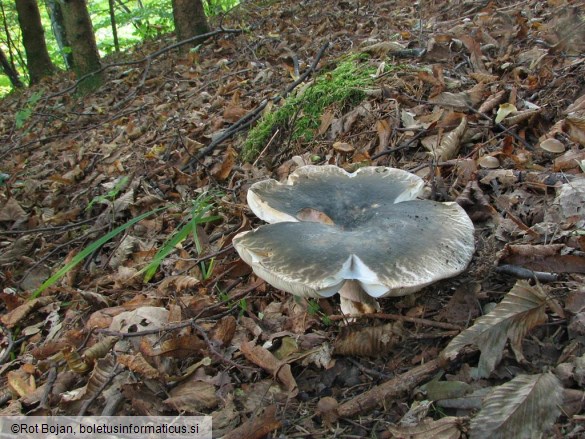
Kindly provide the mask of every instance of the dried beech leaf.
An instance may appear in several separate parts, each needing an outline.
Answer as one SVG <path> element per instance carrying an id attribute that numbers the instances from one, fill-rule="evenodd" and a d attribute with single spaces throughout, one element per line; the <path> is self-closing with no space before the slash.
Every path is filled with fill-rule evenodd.
<path id="1" fill-rule="evenodd" d="M 84 351 L 83 356 L 84 361 L 90 361 L 90 362 L 99 358 L 103 358 L 117 342 L 119 339 L 119 337 L 113 336 L 108 336 L 94 345 Z"/>
<path id="2" fill-rule="evenodd" d="M 471 98 L 467 92 L 451 93 L 453 92 L 443 92 L 428 100 L 432 103 L 441 106 L 452 108 L 458 111 L 466 111 L 472 104 Z"/>
<path id="3" fill-rule="evenodd" d="M 69 368 L 73 371 L 79 374 L 82 374 L 88 371 L 91 368 L 81 356 L 79 352 L 72 347 L 68 346 L 60 351 L 66 361 Z"/>
<path id="4" fill-rule="evenodd" d="M 423 419 L 417 426 L 392 426 L 388 427 L 389 432 L 395 437 L 414 439 L 425 439 L 429 438 L 442 439 L 457 439 L 461 437 L 462 433 L 462 428 L 465 423 L 466 419 L 457 417 L 450 416 L 435 420 L 429 418 Z"/>
<path id="5" fill-rule="evenodd" d="M 376 356 L 387 353 L 395 344 L 401 340 L 403 335 L 402 326 L 399 322 L 379 326 L 362 328 L 356 330 L 351 328 L 346 328 L 334 343 L 334 354 L 339 355 Z"/>
<path id="6" fill-rule="evenodd" d="M 186 334 L 184 335 L 180 335 L 164 341 L 160 346 L 160 348 L 155 355 L 159 355 L 163 357 L 182 358 L 186 358 L 195 355 L 202 354 L 202 351 L 207 348 L 207 344 L 196 335 L 194 334 Z"/>
<path id="7" fill-rule="evenodd" d="M 399 43 L 392 41 L 382 41 L 384 42 L 377 43 L 361 48 L 361 53 L 368 53 L 376 56 L 380 58 L 384 58 L 390 53 L 399 52 L 405 49 L 405 47 Z"/>
<path id="8" fill-rule="evenodd" d="M 73 397 L 66 399 L 69 401 L 85 400 L 93 397 L 103 390 L 103 388 L 111 378 L 115 367 L 112 355 L 105 358 L 98 360 L 86 385 L 77 392 L 75 393 Z"/>
<path id="9" fill-rule="evenodd" d="M 568 136 L 575 142 L 580 144 L 581 146 L 585 146 L 585 111 L 570 113 L 565 119 L 566 123 L 565 125 Z"/>
<path id="10" fill-rule="evenodd" d="M 320 136 L 324 134 L 328 130 L 332 123 L 334 118 L 334 112 L 329 109 L 328 108 L 322 115 L 320 119 L 320 126 L 317 132 L 317 135 Z"/>
<path id="11" fill-rule="evenodd" d="M 251 342 L 243 342 L 240 347 L 240 349 L 248 361 L 266 370 L 278 379 L 286 388 L 290 392 L 290 396 L 293 397 L 298 394 L 298 388 L 295 380 L 292 374 L 290 365 L 280 361 L 271 353 L 266 349 L 260 346 L 253 345 Z"/>
<path id="12" fill-rule="evenodd" d="M 0 209 L 0 222 L 20 222 L 26 220 L 27 216 L 26 212 L 14 198 L 10 198 Z"/>
<path id="13" fill-rule="evenodd" d="M 521 342 L 526 333 L 536 326 L 546 322 L 547 318 L 545 312 L 547 298 L 542 291 L 529 285 L 527 281 L 518 281 L 511 291 L 507 293 L 503 300 L 488 314 L 477 319 L 472 327 L 468 328 L 454 338 L 441 354 L 441 358 L 453 360 L 466 345 L 475 345 L 480 349 L 481 353 L 478 366 L 478 377 L 488 377 L 500 360 L 506 342 L 509 338 L 512 345 L 519 353 Z"/>
<path id="14" fill-rule="evenodd" d="M 376 130 L 378 135 L 379 141 L 378 148 L 381 150 L 386 149 L 388 146 L 390 138 L 392 131 L 389 121 L 386 119 L 382 119 L 377 121 L 376 122 Z"/>
<path id="15" fill-rule="evenodd" d="M 140 353 L 133 355 L 118 355 L 118 362 L 134 373 L 137 373 L 147 378 L 152 379 L 158 378 L 160 375 L 159 371 L 149 364 L 146 360 Z"/>
<path id="16" fill-rule="evenodd" d="M 36 384 L 33 376 L 22 369 L 15 370 L 7 372 L 7 381 L 8 385 L 13 391 L 21 397 L 28 395 L 36 389 Z"/>
<path id="17" fill-rule="evenodd" d="M 563 401 L 563 387 L 560 381 L 551 373 L 533 375 L 519 375 L 511 381 L 498 387 L 484 399 L 481 410 L 471 422 L 471 437 L 475 439 L 485 439 L 527 438 L 536 439 L 544 437 L 547 430 L 551 428 L 560 413 L 560 406 Z"/>
<path id="18" fill-rule="evenodd" d="M 492 95 L 479 107 L 478 112 L 482 113 L 486 113 L 490 111 L 501 103 L 505 96 L 507 92 L 506 90 L 502 90 Z"/>
<path id="19" fill-rule="evenodd" d="M 224 317 L 217 322 L 215 326 L 212 330 L 210 338 L 214 341 L 218 342 L 221 347 L 224 347 L 228 345 L 234 337 L 237 325 L 236 320 L 233 316 L 229 315 Z"/>
<path id="20" fill-rule="evenodd" d="M 178 411 L 184 411 L 190 413 L 195 413 L 205 409 L 210 409 L 214 408 L 219 404 L 220 400 L 216 393 L 215 386 L 209 383 L 200 381 L 189 380 L 183 383 L 181 383 L 170 392 L 171 397 L 163 401 L 164 404 Z"/>
<path id="21" fill-rule="evenodd" d="M 498 76 L 486 73 L 477 72 L 473 72 L 469 74 L 469 76 L 479 83 L 481 82 L 486 83 L 494 82 L 498 80 L 499 78 Z"/>
<path id="22" fill-rule="evenodd" d="M 463 117 L 458 127 L 444 136 L 435 151 L 431 151 L 439 161 L 445 161 L 454 158 L 457 154 L 461 145 L 461 140 L 467 128 L 467 118 Z"/>
<path id="23" fill-rule="evenodd" d="M 6 314 L 1 316 L 0 320 L 6 327 L 11 328 L 19 323 L 32 312 L 37 309 L 45 306 L 51 303 L 55 300 L 52 296 L 47 296 L 45 297 L 41 297 L 28 301 Z"/>
<path id="24" fill-rule="evenodd" d="M 184 275 L 177 275 L 175 276 L 170 276 L 166 277 L 162 281 L 157 288 L 159 292 L 164 293 L 168 292 L 171 286 L 174 286 L 175 290 L 178 292 L 194 287 L 201 282 L 198 278 L 192 276 Z"/>
<path id="25" fill-rule="evenodd" d="M 507 117 L 501 122 L 505 126 L 511 126 L 525 121 L 531 118 L 542 111 L 539 109 L 529 109 L 518 112 L 516 112 L 511 116 Z"/>

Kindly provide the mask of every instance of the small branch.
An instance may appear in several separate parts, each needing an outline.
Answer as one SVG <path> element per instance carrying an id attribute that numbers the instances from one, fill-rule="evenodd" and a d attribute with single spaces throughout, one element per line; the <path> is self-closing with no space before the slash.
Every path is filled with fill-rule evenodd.
<path id="1" fill-rule="evenodd" d="M 542 272 L 537 272 L 523 267 L 507 264 L 496 267 L 496 272 L 509 275 L 521 279 L 535 279 L 541 282 L 554 282 L 558 280 L 558 275 L 554 273 Z"/>
<path id="2" fill-rule="evenodd" d="M 439 359 L 434 359 L 425 364 L 413 368 L 403 374 L 397 376 L 363 393 L 340 405 L 337 409 L 337 414 L 339 418 L 347 418 L 358 414 L 367 412 L 382 404 L 398 399 L 404 393 L 410 391 L 422 383 L 428 380 L 440 370 Z"/>
<path id="3" fill-rule="evenodd" d="M 367 318 L 372 319 L 393 320 L 407 322 L 449 330 L 462 331 L 464 328 L 448 323 L 412 317 L 393 314 L 377 313 L 372 313 L 368 314 L 357 314 L 348 316 L 342 315 L 330 315 L 329 318 L 334 321 L 341 320 L 348 318 Z"/>

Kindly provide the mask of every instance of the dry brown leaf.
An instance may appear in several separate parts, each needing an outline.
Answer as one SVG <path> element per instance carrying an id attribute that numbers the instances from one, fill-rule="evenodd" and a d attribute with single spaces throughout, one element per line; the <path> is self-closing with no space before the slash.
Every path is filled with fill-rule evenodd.
<path id="1" fill-rule="evenodd" d="M 90 368 L 89 364 L 81 357 L 80 353 L 71 346 L 68 346 L 61 350 L 61 354 L 66 361 L 69 369 L 78 374 L 83 374 L 87 372 Z"/>
<path id="2" fill-rule="evenodd" d="M 457 417 L 450 416 L 435 420 L 429 418 L 425 418 L 417 426 L 389 426 L 387 430 L 395 437 L 414 439 L 425 439 L 429 438 L 442 439 L 459 439 L 462 435 L 467 419 Z"/>
<path id="3" fill-rule="evenodd" d="M 483 113 L 487 113 L 493 109 L 501 103 L 505 97 L 507 90 L 502 90 L 492 95 L 479 107 L 478 112 Z"/>
<path id="4" fill-rule="evenodd" d="M 530 109 L 516 112 L 502 120 L 501 123 L 505 126 L 510 126 L 521 123 L 525 121 L 530 119 L 541 112 L 541 109 Z"/>
<path id="5" fill-rule="evenodd" d="M 51 296 L 44 297 L 40 297 L 26 302 L 10 312 L 1 316 L 0 320 L 6 327 L 11 328 L 18 324 L 32 312 L 51 303 L 55 302 L 55 298 Z"/>
<path id="6" fill-rule="evenodd" d="M 185 335 L 180 335 L 164 341 L 155 355 L 158 355 L 163 357 L 182 358 L 187 358 L 194 355 L 202 355 L 207 346 L 205 342 L 196 335 L 192 334 Z"/>
<path id="7" fill-rule="evenodd" d="M 292 374 L 290 365 L 287 364 L 280 361 L 271 353 L 263 347 L 254 345 L 250 342 L 244 342 L 240 345 L 240 349 L 248 361 L 264 369 L 270 373 L 282 383 L 289 392 L 290 396 L 293 397 L 298 394 L 298 388 L 295 380 Z"/>
<path id="8" fill-rule="evenodd" d="M 103 339 L 89 348 L 84 351 L 82 356 L 85 362 L 91 362 L 99 358 L 105 357 L 112 347 L 116 344 L 120 337 L 112 336 L 108 336 Z"/>
<path id="9" fill-rule="evenodd" d="M 236 328 L 236 320 L 233 316 L 229 315 L 224 317 L 217 322 L 215 326 L 212 330 L 210 338 L 215 341 L 218 342 L 221 347 L 228 346 L 235 334 Z"/>
<path id="10" fill-rule="evenodd" d="M 32 251 L 36 241 L 37 237 L 36 235 L 24 235 L 14 241 L 10 246 L 3 248 L 3 250 L 0 254 L 0 266 L 6 264 L 12 264 L 18 261 L 20 258 L 25 257 L 30 255 Z"/>
<path id="11" fill-rule="evenodd" d="M 472 101 L 470 95 L 466 92 L 453 93 L 451 92 L 443 92 L 428 100 L 429 102 L 437 105 L 442 106 L 453 109 L 457 111 L 465 111 L 472 106 Z"/>
<path id="12" fill-rule="evenodd" d="M 74 401 L 87 399 L 95 396 L 103 391 L 103 389 L 111 379 L 115 366 L 112 355 L 98 360 L 90 376 L 86 385 L 66 400 L 70 401 Z"/>
<path id="13" fill-rule="evenodd" d="M 344 329 L 334 344 L 334 354 L 339 355 L 374 356 L 382 355 L 388 352 L 394 345 L 402 340 L 403 336 L 403 331 L 401 322 L 396 322 L 379 326 L 362 328 L 357 330 L 350 327 Z"/>
<path id="14" fill-rule="evenodd" d="M 381 151 L 387 148 L 389 143 L 390 137 L 392 130 L 389 121 L 386 119 L 376 120 L 376 130 L 378 135 L 379 143 L 377 147 L 377 151 Z"/>
<path id="15" fill-rule="evenodd" d="M 174 276 L 169 276 L 164 278 L 158 286 L 157 290 L 162 293 L 167 293 L 173 286 L 175 291 L 180 292 L 185 290 L 190 289 L 201 283 L 200 279 L 192 276 L 184 275 L 178 275 Z"/>
<path id="16" fill-rule="evenodd" d="M 565 122 L 566 131 L 569 137 L 575 142 L 581 145 L 581 146 L 585 146 L 585 111 L 580 111 L 578 112 L 571 113 L 565 118 Z"/>
<path id="17" fill-rule="evenodd" d="M 384 58 L 390 54 L 394 52 L 404 51 L 405 47 L 399 43 L 391 41 L 382 41 L 384 42 L 376 43 L 362 48 L 359 50 L 363 53 L 367 53 L 371 54 L 380 58 Z"/>
<path id="18" fill-rule="evenodd" d="M 463 43 L 470 53 L 471 56 L 470 59 L 475 72 L 480 73 L 487 74 L 489 73 L 486 68 L 482 60 L 482 54 L 480 44 L 469 35 L 460 35 L 459 38 Z"/>
<path id="19" fill-rule="evenodd" d="M 201 381 L 197 381 L 191 379 L 181 383 L 170 391 L 170 397 L 162 402 L 169 407 L 179 412 L 196 413 L 206 409 L 213 409 L 219 404 L 220 400 L 216 393 L 215 386 L 209 383 Z"/>
<path id="20" fill-rule="evenodd" d="M 131 371 L 139 374 L 147 378 L 151 379 L 155 379 L 160 377 L 159 371 L 149 364 L 146 360 L 141 353 L 138 353 L 134 355 L 128 355 L 122 354 L 117 357 L 119 363 L 124 366 Z"/>
<path id="21" fill-rule="evenodd" d="M 430 145 L 430 153 L 439 161 L 445 161 L 454 158 L 457 154 L 461 145 L 461 140 L 467 128 L 467 118 L 463 117 L 458 127 L 442 137 L 440 145 L 436 146 L 436 140 L 431 144 L 423 142 L 423 144 L 428 149 Z"/>
<path id="22" fill-rule="evenodd" d="M 214 166 L 211 172 L 214 177 L 220 181 L 226 180 L 230 174 L 234 166 L 237 155 L 236 151 L 229 145 L 223 157 L 223 161 L 219 164 Z"/>
<path id="23" fill-rule="evenodd" d="M 533 328 L 547 321 L 545 310 L 547 302 L 547 297 L 542 290 L 531 286 L 527 281 L 518 281 L 499 304 L 489 313 L 477 319 L 472 327 L 468 328 L 453 339 L 440 355 L 441 359 L 454 360 L 465 346 L 472 345 L 477 346 L 481 352 L 477 372 L 479 377 L 488 377 L 502 357 L 504 347 L 508 338 L 517 356 L 521 356 L 521 342 L 525 335 Z"/>
<path id="24" fill-rule="evenodd" d="M 277 409 L 276 405 L 272 405 L 264 409 L 264 410 L 260 415 L 254 416 L 249 419 L 240 426 L 224 436 L 223 439 L 261 439 L 266 437 L 273 431 L 281 427 L 282 425 L 281 421 L 276 418 L 276 413 Z"/>
<path id="25" fill-rule="evenodd" d="M 328 109 L 322 114 L 322 115 L 320 119 L 320 126 L 317 132 L 317 136 L 320 136 L 326 133 L 332 123 L 334 118 L 334 114 L 332 110 Z"/>
<path id="26" fill-rule="evenodd" d="M 498 387 L 489 395 L 484 400 L 480 411 L 472 420 L 470 428 L 471 437 L 481 439 L 531 438 L 537 439 L 548 437 L 547 432 L 553 425 L 560 413 L 560 407 L 563 401 L 563 387 L 560 381 L 551 373 L 531 375 L 519 375 L 512 380 Z"/>
<path id="27" fill-rule="evenodd" d="M 499 78 L 498 76 L 487 73 L 475 72 L 473 72 L 468 75 L 472 78 L 477 82 L 489 83 L 497 81 Z"/>
<path id="28" fill-rule="evenodd" d="M 27 220 L 27 215 L 24 209 L 20 205 L 14 198 L 10 198 L 0 209 L 0 222 L 21 222 Z"/>
<path id="29" fill-rule="evenodd" d="M 22 369 L 13 370 L 9 371 L 6 376 L 8 386 L 17 394 L 21 397 L 23 397 L 33 392 L 36 388 L 36 383 L 33 375 L 26 372 Z"/>

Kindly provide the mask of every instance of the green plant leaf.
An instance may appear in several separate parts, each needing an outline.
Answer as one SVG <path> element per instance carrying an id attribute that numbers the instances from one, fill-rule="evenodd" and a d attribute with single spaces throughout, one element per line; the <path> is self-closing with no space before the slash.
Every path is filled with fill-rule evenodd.
<path id="1" fill-rule="evenodd" d="M 72 260 L 60 269 L 33 292 L 30 299 L 37 298 L 44 290 L 52 285 L 72 269 L 84 259 L 114 237 L 138 222 L 150 216 L 167 208 L 168 207 L 161 207 L 145 213 L 133 219 L 118 227 L 92 243 L 81 251 L 81 252 L 74 256 Z"/>

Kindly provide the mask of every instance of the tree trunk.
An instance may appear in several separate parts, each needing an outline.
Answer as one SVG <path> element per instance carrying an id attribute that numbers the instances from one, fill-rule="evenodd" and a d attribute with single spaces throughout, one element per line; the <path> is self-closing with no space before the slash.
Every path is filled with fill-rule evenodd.
<path id="1" fill-rule="evenodd" d="M 76 74 L 79 79 L 87 75 L 89 75 L 80 82 L 79 86 L 81 93 L 86 93 L 94 90 L 100 87 L 103 82 L 103 76 L 102 72 L 98 72 L 101 68 L 100 58 L 91 21 L 85 0 L 61 0 L 61 4 L 66 32 L 69 38 L 73 59 L 73 68 Z"/>
<path id="2" fill-rule="evenodd" d="M 22 31 L 22 37 L 27 59 L 27 68 L 29 73 L 31 85 L 37 83 L 43 78 L 52 74 L 55 70 L 49 55 L 44 37 L 44 31 L 42 26 L 40 14 L 36 0 L 16 0 L 16 6 L 19 24 Z"/>
<path id="3" fill-rule="evenodd" d="M 67 69 L 71 69 L 73 65 L 73 58 L 70 49 L 70 44 L 66 32 L 64 24 L 63 14 L 60 3 L 56 0 L 45 0 L 45 6 L 48 12 L 50 18 L 52 30 L 55 37 L 65 64 Z"/>
<path id="4" fill-rule="evenodd" d="M 109 0 L 109 11 L 112 31 L 114 43 L 115 51 L 118 52 L 120 51 L 118 36 L 114 4 L 114 0 Z"/>
<path id="5" fill-rule="evenodd" d="M 190 38 L 199 35 L 209 32 L 209 28 L 203 7 L 202 0 L 172 0 L 173 14 L 177 40 L 182 41 Z M 182 46 L 185 47 L 193 47 L 195 44 L 184 46 Z"/>
<path id="6" fill-rule="evenodd" d="M 7 76 L 10 80 L 14 88 L 22 88 L 23 84 L 20 80 L 18 73 L 12 66 L 8 59 L 0 47 L 0 65 Z"/>

